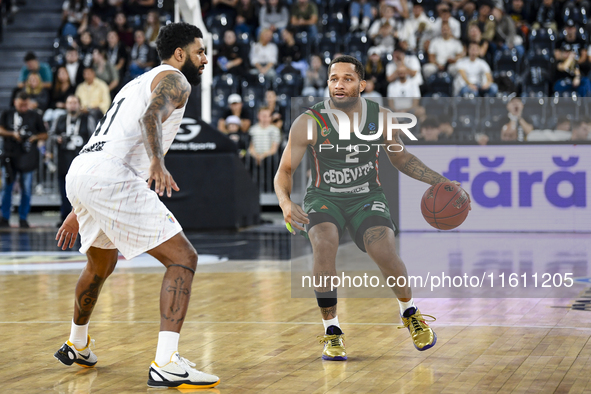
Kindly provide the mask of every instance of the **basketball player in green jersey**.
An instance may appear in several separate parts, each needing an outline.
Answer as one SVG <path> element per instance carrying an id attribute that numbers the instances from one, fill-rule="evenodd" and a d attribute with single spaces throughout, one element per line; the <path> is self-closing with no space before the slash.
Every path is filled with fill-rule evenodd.
<path id="1" fill-rule="evenodd" d="M 401 172 L 411 177 L 432 185 L 449 180 L 430 169 L 404 147 L 399 130 L 394 132 L 389 141 L 385 128 L 385 119 L 389 110 L 381 107 L 377 103 L 359 97 L 365 86 L 363 65 L 355 58 L 350 56 L 340 56 L 332 60 L 328 68 L 328 83 L 330 98 L 316 105 L 295 120 L 290 131 L 289 140 L 275 178 L 275 189 L 288 229 L 305 231 L 303 224 L 307 227 L 308 235 L 312 245 L 314 264 L 313 273 L 316 278 L 336 275 L 336 254 L 342 232 L 347 228 L 358 247 L 365 252 L 376 262 L 384 277 L 406 277 L 408 282 L 406 267 L 396 252 L 394 231 L 386 198 L 384 194 L 378 172 L 378 144 L 382 144 L 392 164 Z M 316 287 L 315 292 L 325 328 L 325 334 L 320 341 L 324 343 L 322 359 L 339 361 L 347 359 L 343 338 L 337 315 L 337 291 L 326 287 Z M 413 302 L 411 288 L 407 286 L 393 288 L 400 306 L 401 319 L 409 331 L 415 347 L 421 351 L 428 349 L 435 345 L 437 337 L 425 321 L 426 315 L 422 315 Z M 307 150 L 310 158 L 312 178 L 305 197 L 303 209 L 291 201 L 292 176 Z M 338 122 L 333 114 L 321 113 L 322 109 L 337 109 L 347 114 L 351 128 L 350 141 L 339 141 Z M 355 120 L 361 123 L 357 128 L 362 135 L 375 135 L 380 116 L 384 117 L 384 130 L 380 139 L 372 141 L 363 140 L 356 136 L 353 129 Z M 309 139 L 308 133 L 308 121 L 315 112 L 323 116 L 326 122 L 321 130 L 318 126 Z M 348 150 L 343 147 L 362 144 L 363 148 Z M 361 116 L 354 117 L 354 112 Z"/>

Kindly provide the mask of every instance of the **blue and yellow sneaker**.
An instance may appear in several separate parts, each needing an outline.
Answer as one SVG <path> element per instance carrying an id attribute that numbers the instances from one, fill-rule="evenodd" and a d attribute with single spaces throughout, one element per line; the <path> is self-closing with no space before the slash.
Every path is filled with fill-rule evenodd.
<path id="1" fill-rule="evenodd" d="M 347 360 L 346 350 L 344 344 L 344 335 L 342 331 L 339 327 L 332 325 L 334 326 L 329 326 L 326 330 L 326 335 L 318 336 L 319 340 L 319 343 L 325 343 L 324 348 L 322 354 L 322 359 L 326 360 L 337 361 L 343 361 Z"/>
<path id="2" fill-rule="evenodd" d="M 75 363 L 83 367 L 88 368 L 92 367 L 98 362 L 97 356 L 91 351 L 91 344 L 95 344 L 93 340 L 88 335 L 86 347 L 79 350 L 68 340 L 54 355 L 56 359 L 65 365 L 69 366 Z"/>
<path id="3" fill-rule="evenodd" d="M 430 315 L 422 315 L 416 306 L 407 309 L 401 317 L 403 324 L 404 325 L 397 328 L 408 328 L 411 338 L 416 349 L 420 351 L 426 350 L 432 347 L 436 344 L 437 338 L 436 334 L 434 332 L 425 321 L 425 317 L 432 319 L 428 321 L 434 321 L 437 319 Z"/>

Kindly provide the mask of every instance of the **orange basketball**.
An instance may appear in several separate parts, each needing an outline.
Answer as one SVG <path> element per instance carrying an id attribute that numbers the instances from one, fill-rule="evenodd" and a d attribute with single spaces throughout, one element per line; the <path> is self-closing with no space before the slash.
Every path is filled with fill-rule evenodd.
<path id="1" fill-rule="evenodd" d="M 467 216 L 469 211 L 469 201 L 468 194 L 460 187 L 451 182 L 443 182 L 430 187 L 424 194 L 421 200 L 421 209 L 424 219 L 433 227 L 442 230 L 448 230 L 456 228 L 463 223 Z"/>

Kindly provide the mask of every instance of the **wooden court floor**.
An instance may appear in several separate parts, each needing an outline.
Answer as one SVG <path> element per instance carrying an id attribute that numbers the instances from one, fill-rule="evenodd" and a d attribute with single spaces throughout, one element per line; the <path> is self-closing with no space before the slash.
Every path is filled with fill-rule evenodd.
<path id="1" fill-rule="evenodd" d="M 221 376 L 221 384 L 215 389 L 198 392 L 236 393 L 569 393 L 591 392 L 591 313 L 553 307 L 566 304 L 568 300 L 542 299 L 418 299 L 421 310 L 438 318 L 432 325 L 438 335 L 437 346 L 423 353 L 415 350 L 405 329 L 398 329 L 398 307 L 394 299 L 343 299 L 339 301 L 339 316 L 345 333 L 349 360 L 345 362 L 321 361 L 321 346 L 315 338 L 323 331 L 315 299 L 291 299 L 289 265 L 284 262 L 267 262 L 257 267 L 256 262 L 233 262 L 224 270 L 206 266 L 199 269 L 194 285 L 190 309 L 181 334 L 180 350 L 182 355 L 196 363 L 198 368 Z M 62 366 L 52 356 L 68 337 L 76 272 L 0 275 L 0 393 L 127 393 L 164 392 L 146 387 L 148 367 L 154 356 L 158 329 L 158 298 L 162 269 L 116 271 L 104 286 L 90 326 L 99 361 L 95 369 Z"/>

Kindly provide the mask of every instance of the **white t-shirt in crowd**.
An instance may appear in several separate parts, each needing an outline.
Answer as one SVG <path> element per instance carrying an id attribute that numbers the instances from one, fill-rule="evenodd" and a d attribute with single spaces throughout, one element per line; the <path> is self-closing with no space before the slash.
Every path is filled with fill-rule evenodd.
<path id="1" fill-rule="evenodd" d="M 421 96 L 419 85 L 408 77 L 404 83 L 399 80 L 395 81 L 389 84 L 387 90 L 388 98 L 392 99 L 394 103 L 394 110 L 399 111 L 409 109 L 413 107 L 413 99 L 422 97 Z"/>
<path id="2" fill-rule="evenodd" d="M 261 154 L 266 152 L 272 147 L 273 143 L 280 143 L 281 139 L 280 130 L 276 126 L 270 125 L 264 128 L 259 125 L 260 124 L 256 124 L 250 128 L 249 132 L 254 149 L 257 153 Z"/>
<path id="3" fill-rule="evenodd" d="M 430 42 L 429 49 L 429 54 L 434 54 L 436 57 L 436 63 L 443 65 L 450 59 L 454 58 L 463 51 L 463 47 L 460 41 L 454 38 L 450 38 L 446 40 L 441 37 L 437 37 Z"/>
<path id="4" fill-rule="evenodd" d="M 419 59 L 414 55 L 410 55 L 406 54 L 404 60 L 404 64 L 407 68 L 418 72 L 412 78 L 419 86 L 423 84 L 423 78 L 421 72 L 421 65 Z M 389 76 L 395 72 L 397 68 L 396 63 L 391 62 L 386 65 L 386 76 Z"/>
<path id="5" fill-rule="evenodd" d="M 466 74 L 468 80 L 471 84 L 480 85 L 486 81 L 486 75 L 492 72 L 487 62 L 480 58 L 477 58 L 472 62 L 469 57 L 459 59 L 458 64 L 458 70 L 463 70 Z M 459 74 L 458 77 L 463 79 Z"/>
<path id="6" fill-rule="evenodd" d="M 452 34 L 455 38 L 459 39 L 461 36 L 461 24 L 458 20 L 451 16 L 448 21 Z M 441 18 L 437 18 L 431 25 L 429 29 L 433 35 L 433 36 L 437 37 L 441 37 L 441 30 L 442 22 Z"/>
<path id="7" fill-rule="evenodd" d="M 250 52 L 250 59 L 252 66 L 258 63 L 261 64 L 273 63 L 273 64 L 277 65 L 278 61 L 278 49 L 275 43 L 269 43 L 263 46 L 262 44 L 257 42 L 252 45 Z"/>

